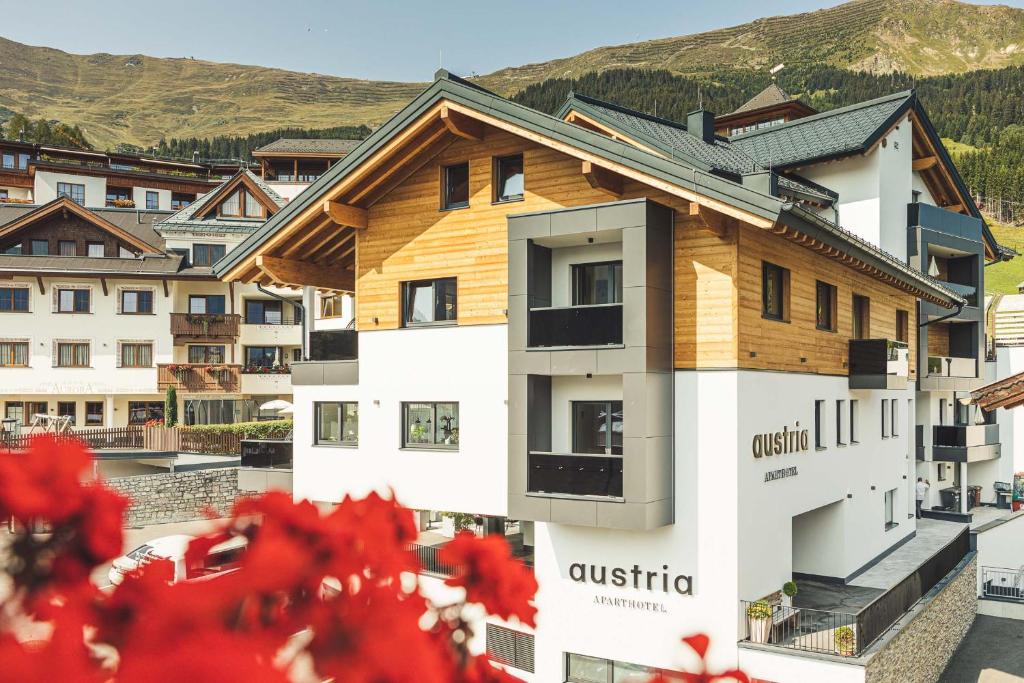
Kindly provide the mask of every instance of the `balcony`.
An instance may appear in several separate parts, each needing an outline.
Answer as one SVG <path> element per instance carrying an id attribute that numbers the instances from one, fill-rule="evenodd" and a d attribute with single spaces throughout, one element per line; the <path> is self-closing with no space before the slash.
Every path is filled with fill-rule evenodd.
<path id="1" fill-rule="evenodd" d="M 309 360 L 292 364 L 292 385 L 349 385 L 358 383 L 358 335 L 355 329 L 311 331 L 308 352 Z"/>
<path id="2" fill-rule="evenodd" d="M 249 346 L 298 346 L 302 344 L 302 333 L 303 329 L 301 317 L 288 316 L 277 316 L 247 317 L 243 319 L 240 334 L 242 344 Z"/>
<path id="3" fill-rule="evenodd" d="M 259 366 L 246 366 L 241 369 L 241 392 L 245 394 L 259 395 L 292 394 L 291 381 L 291 370 L 289 366 L 281 366 L 274 368 Z"/>
<path id="4" fill-rule="evenodd" d="M 527 491 L 531 495 L 571 496 L 576 497 L 594 497 L 618 499 L 623 498 L 623 458 L 619 456 L 611 456 L 530 452 L 528 456 Z"/>
<path id="5" fill-rule="evenodd" d="M 174 338 L 174 345 L 180 345 L 187 343 L 206 341 L 233 341 L 238 337 L 239 333 L 240 316 L 236 314 L 207 314 L 185 313 L 171 313 L 171 333 Z"/>
<path id="6" fill-rule="evenodd" d="M 623 307 L 621 303 L 595 305 L 534 308 L 530 309 L 528 327 L 528 346 L 532 348 L 555 348 L 576 347 L 619 346 L 623 345 Z"/>
<path id="7" fill-rule="evenodd" d="M 999 426 L 995 424 L 982 424 L 980 425 L 939 425 L 933 426 L 932 450 L 933 460 L 947 462 L 976 462 L 999 458 L 1001 454 L 1001 445 L 999 441 Z"/>
<path id="8" fill-rule="evenodd" d="M 159 364 L 158 369 L 158 390 L 163 391 L 172 386 L 178 391 L 189 393 L 238 393 L 240 389 L 240 374 L 241 366 L 237 365 L 211 364 Z"/>
<path id="9" fill-rule="evenodd" d="M 971 357 L 935 356 L 929 355 L 927 359 L 927 373 L 920 381 L 920 390 L 929 391 L 969 391 L 978 387 L 984 381 L 978 378 L 976 359 Z"/>
<path id="10" fill-rule="evenodd" d="M 886 339 L 850 339 L 849 344 L 849 388 L 854 389 L 905 389 L 909 376 L 909 349 L 907 343 Z"/>

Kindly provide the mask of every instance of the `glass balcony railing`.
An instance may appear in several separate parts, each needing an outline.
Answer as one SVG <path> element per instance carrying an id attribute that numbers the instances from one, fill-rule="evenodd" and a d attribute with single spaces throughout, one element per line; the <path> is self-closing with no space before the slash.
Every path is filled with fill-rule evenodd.
<path id="1" fill-rule="evenodd" d="M 543 347 L 614 346 L 623 344 L 623 305 L 619 303 L 594 305 L 536 308 L 529 310 L 528 346 L 534 348 Z"/>
<path id="2" fill-rule="evenodd" d="M 623 458 L 618 456 L 559 454 L 532 452 L 528 454 L 528 471 L 527 492 L 541 494 L 622 498 L 623 494 Z"/>
<path id="3" fill-rule="evenodd" d="M 909 375 L 909 348 L 906 342 L 886 339 L 850 339 L 849 344 L 849 374 L 852 388 L 897 388 L 897 384 L 906 382 Z"/>
<path id="4" fill-rule="evenodd" d="M 972 378 L 976 377 L 976 362 L 974 358 L 931 356 L 928 357 L 928 376 L 933 377 L 951 377 Z"/>

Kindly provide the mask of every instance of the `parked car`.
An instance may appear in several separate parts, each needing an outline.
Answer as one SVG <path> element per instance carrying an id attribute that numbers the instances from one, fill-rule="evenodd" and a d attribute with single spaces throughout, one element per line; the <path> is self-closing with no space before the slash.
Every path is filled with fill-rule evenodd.
<path id="1" fill-rule="evenodd" d="M 239 557 L 246 547 L 247 539 L 241 536 L 232 538 L 211 548 L 201 567 L 188 572 L 185 563 L 185 554 L 193 536 L 181 534 L 162 537 L 149 541 L 114 560 L 108 575 L 110 583 L 118 586 L 127 574 L 156 559 L 170 560 L 174 567 L 173 583 L 219 573 L 237 567 Z"/>

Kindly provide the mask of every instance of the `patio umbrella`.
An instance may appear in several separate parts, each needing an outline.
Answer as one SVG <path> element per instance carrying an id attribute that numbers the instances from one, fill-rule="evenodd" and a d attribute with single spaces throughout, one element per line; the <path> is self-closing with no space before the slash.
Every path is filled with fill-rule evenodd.
<path id="1" fill-rule="evenodd" d="M 294 408 L 290 405 L 286 407 L 279 410 L 277 414 L 284 415 L 290 415 L 294 413 Z"/>
<path id="2" fill-rule="evenodd" d="M 272 410 L 281 411 L 285 409 L 291 409 L 293 405 L 289 402 L 281 399 L 274 399 L 259 406 L 260 410 Z"/>

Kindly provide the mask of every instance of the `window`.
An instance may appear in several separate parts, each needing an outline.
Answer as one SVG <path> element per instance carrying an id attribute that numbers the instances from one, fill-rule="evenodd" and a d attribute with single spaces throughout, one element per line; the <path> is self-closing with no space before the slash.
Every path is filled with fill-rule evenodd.
<path id="1" fill-rule="evenodd" d="M 502 202 L 520 200 L 524 197 L 524 173 L 523 156 L 521 155 L 502 157 L 495 159 L 494 178 L 495 202 Z"/>
<path id="2" fill-rule="evenodd" d="M 884 509 L 885 519 L 884 528 L 886 532 L 899 525 L 894 520 L 894 516 L 896 489 L 885 491 L 884 498 Z"/>
<path id="3" fill-rule="evenodd" d="M 762 270 L 762 317 L 769 319 L 783 321 L 787 320 L 788 308 L 787 302 L 789 271 L 779 266 L 763 261 Z"/>
<path id="4" fill-rule="evenodd" d="M 601 658 L 575 654 L 570 653 L 566 655 L 567 660 L 566 664 L 567 682 L 572 683 L 629 683 L 650 680 L 655 674 L 659 673 L 659 669 Z"/>
<path id="5" fill-rule="evenodd" d="M 95 402 L 86 401 L 85 404 L 85 422 L 86 426 L 101 426 L 104 422 L 104 403 L 99 401 Z"/>
<path id="6" fill-rule="evenodd" d="M 5 200 L 9 198 L 9 192 L 6 188 L 4 189 L 0 189 L 0 199 L 1 199 Z"/>
<path id="7" fill-rule="evenodd" d="M 57 312 L 62 313 L 86 313 L 90 312 L 90 290 L 86 289 L 56 289 L 57 303 Z"/>
<path id="8" fill-rule="evenodd" d="M 339 294 L 331 296 L 325 296 L 320 299 L 320 318 L 331 318 L 343 316 L 343 309 L 344 295 Z"/>
<path id="9" fill-rule="evenodd" d="M 5 152 L 2 155 L 2 164 L 3 168 L 7 169 L 11 169 L 15 168 L 15 153 Z"/>
<path id="10" fill-rule="evenodd" d="M 821 281 L 817 281 L 816 286 L 816 325 L 817 329 L 832 332 L 836 332 L 836 307 L 837 299 L 835 286 Z"/>
<path id="11" fill-rule="evenodd" d="M 892 437 L 899 437 L 899 399 L 893 399 L 890 401 L 891 411 L 891 427 L 890 432 Z"/>
<path id="12" fill-rule="evenodd" d="M 5 402 L 5 418 L 16 421 L 17 424 L 25 424 L 24 416 L 25 416 L 24 404 L 21 402 Z"/>
<path id="13" fill-rule="evenodd" d="M 56 345 L 56 367 L 83 368 L 90 366 L 90 345 L 86 342 L 58 342 Z"/>
<path id="14" fill-rule="evenodd" d="M 68 197 L 80 205 L 84 206 L 85 198 L 85 188 L 84 184 L 80 184 L 61 182 L 57 182 L 57 193 L 58 197 L 64 196 Z"/>
<path id="15" fill-rule="evenodd" d="M 316 426 L 315 439 L 315 445 L 356 445 L 358 441 L 358 404 L 354 402 L 318 402 L 314 404 Z"/>
<path id="16" fill-rule="evenodd" d="M 909 343 L 909 315 L 907 311 L 903 310 L 896 310 L 896 340 L 906 343 Z"/>
<path id="17" fill-rule="evenodd" d="M 278 300 L 247 300 L 245 303 L 245 324 L 259 324 L 278 325 L 282 324 L 282 302 Z"/>
<path id="18" fill-rule="evenodd" d="M 225 295 L 189 295 L 189 313 L 196 314 L 225 314 Z"/>
<path id="19" fill-rule="evenodd" d="M 825 401 L 821 400 L 816 400 L 814 406 L 815 412 L 814 416 L 815 426 L 815 443 L 816 449 L 825 449 Z"/>
<path id="20" fill-rule="evenodd" d="M 279 351 L 278 347 L 269 346 L 271 347 L 246 347 L 245 352 L 245 363 L 247 366 L 268 367 L 273 367 L 279 356 Z"/>
<path id="21" fill-rule="evenodd" d="M 881 435 L 883 439 L 888 438 L 890 434 L 889 429 L 890 429 L 889 422 L 890 418 L 889 407 L 889 399 L 881 399 Z"/>
<path id="22" fill-rule="evenodd" d="M 592 401 L 573 401 L 573 453 L 623 455 L 623 401 L 596 402 Z"/>
<path id="23" fill-rule="evenodd" d="M 77 256 L 77 244 L 75 241 L 65 240 L 60 240 L 58 243 L 58 252 L 60 256 Z"/>
<path id="24" fill-rule="evenodd" d="M 459 406 L 458 402 L 426 403 L 402 402 L 403 436 L 403 447 L 419 447 L 457 449 L 459 441 Z"/>
<path id="25" fill-rule="evenodd" d="M 49 245 L 48 240 L 42 239 L 32 239 L 30 242 L 30 251 L 31 255 L 48 255 L 49 251 Z"/>
<path id="26" fill-rule="evenodd" d="M 264 207 L 260 203 L 252 194 L 245 190 L 239 190 L 235 192 L 222 202 L 218 208 L 218 212 L 221 216 L 255 218 L 261 218 L 264 214 Z"/>
<path id="27" fill-rule="evenodd" d="M 30 155 L 27 153 L 18 153 L 18 168 L 23 170 L 27 169 L 28 165 L 28 161 L 30 160 Z"/>
<path id="28" fill-rule="evenodd" d="M 153 314 L 153 292 L 148 290 L 122 290 L 121 295 L 121 314 Z"/>
<path id="29" fill-rule="evenodd" d="M 945 463 L 937 463 L 937 481 L 946 481 L 946 467 Z"/>
<path id="30" fill-rule="evenodd" d="M 244 216 L 248 218 L 261 218 L 264 214 L 264 208 L 252 194 L 247 192 L 243 193 L 244 201 Z M 315 179 L 316 178 L 310 178 L 310 182 Z"/>
<path id="31" fill-rule="evenodd" d="M 442 186 L 443 192 L 442 207 L 445 210 L 469 207 L 469 162 L 462 163 L 442 168 Z"/>
<path id="32" fill-rule="evenodd" d="M 852 304 L 852 317 L 853 323 L 852 334 L 852 338 L 857 339 L 865 339 L 869 338 L 870 332 L 870 302 L 869 298 L 859 295 L 853 295 Z"/>
<path id="33" fill-rule="evenodd" d="M 572 265 L 573 293 L 573 306 L 622 303 L 622 261 L 617 261 L 600 263 L 576 264 Z"/>
<path id="34" fill-rule="evenodd" d="M 153 348 L 152 343 L 121 343 L 120 360 L 120 367 L 127 368 L 145 368 L 152 367 L 152 352 Z"/>
<path id="35" fill-rule="evenodd" d="M 534 634 L 521 632 L 491 623 L 486 623 L 486 655 L 492 661 L 532 673 L 534 672 Z"/>
<path id="36" fill-rule="evenodd" d="M 29 345 L 28 341 L 0 341 L 0 367 L 28 367 L 28 362 Z"/>
<path id="37" fill-rule="evenodd" d="M 127 188 L 118 188 L 108 186 L 105 196 L 105 207 L 116 207 L 118 202 L 124 203 L 131 202 L 131 190 Z"/>
<path id="38" fill-rule="evenodd" d="M 849 442 L 852 444 L 858 443 L 859 400 L 851 399 L 850 401 L 849 424 Z"/>
<path id="39" fill-rule="evenodd" d="M 847 414 L 844 400 L 836 400 L 836 444 L 840 446 L 847 444 L 844 437 L 845 431 L 843 422 Z"/>
<path id="40" fill-rule="evenodd" d="M 22 255 L 23 252 L 22 243 L 15 243 L 6 247 L 2 252 L 6 255 Z"/>
<path id="41" fill-rule="evenodd" d="M 225 245 L 203 244 L 193 244 L 193 252 L 192 265 L 197 266 L 210 266 L 225 256 L 226 250 Z"/>
<path id="42" fill-rule="evenodd" d="M 0 287 L 0 312 L 29 312 L 29 307 L 30 289 L 22 287 Z"/>
<path id="43" fill-rule="evenodd" d="M 105 257 L 105 246 L 103 243 L 89 242 L 87 245 L 87 256 L 91 258 L 101 258 Z"/>
<path id="44" fill-rule="evenodd" d="M 186 207 L 192 203 L 195 199 L 195 196 L 187 194 L 174 192 L 171 196 L 171 202 L 170 209 L 176 211 Z"/>
<path id="45" fill-rule="evenodd" d="M 146 191 L 146 210 L 155 210 L 159 209 L 159 196 L 158 192 L 154 191 Z"/>
<path id="46" fill-rule="evenodd" d="M 456 277 L 403 283 L 403 326 L 412 326 L 435 323 L 452 322 L 457 320 L 457 311 L 456 307 L 457 291 Z"/>
<path id="47" fill-rule="evenodd" d="M 220 364 L 224 363 L 225 353 L 225 347 L 222 345 L 192 345 L 188 347 L 188 362 L 191 364 Z"/>
<path id="48" fill-rule="evenodd" d="M 128 401 L 128 425 L 142 425 L 151 420 L 158 420 L 162 421 L 164 418 L 164 407 L 165 405 L 163 401 Z"/>
<path id="49" fill-rule="evenodd" d="M 76 425 L 77 421 L 77 404 L 73 401 L 59 401 L 57 404 L 57 415 L 60 417 L 71 417 L 71 425 Z"/>

